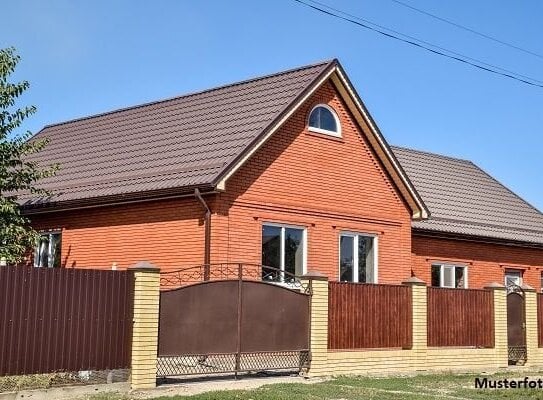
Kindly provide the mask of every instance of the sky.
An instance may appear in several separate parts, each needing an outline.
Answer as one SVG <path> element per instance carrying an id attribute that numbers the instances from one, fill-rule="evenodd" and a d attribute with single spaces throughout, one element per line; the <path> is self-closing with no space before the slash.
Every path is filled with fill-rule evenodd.
<path id="1" fill-rule="evenodd" d="M 197 0 L 130 0 L 76 2 L 72 0 L 20 0 L 3 3 L 0 47 L 15 46 L 22 59 L 12 79 L 28 80 L 31 86 L 19 104 L 37 105 L 38 111 L 23 127 L 36 133 L 45 125 L 187 93 L 337 57 L 389 143 L 471 160 L 537 208 L 543 211 L 543 89 L 483 71 L 386 37 L 308 8 L 292 0 Z M 494 42 L 403 7 L 392 0 L 318 0 L 333 7 L 397 31 L 499 67 L 543 81 L 543 59 Z M 456 1 L 402 0 L 410 5 L 536 53 L 543 54 L 543 2 L 536 0 L 505 1 L 501 0 Z"/>

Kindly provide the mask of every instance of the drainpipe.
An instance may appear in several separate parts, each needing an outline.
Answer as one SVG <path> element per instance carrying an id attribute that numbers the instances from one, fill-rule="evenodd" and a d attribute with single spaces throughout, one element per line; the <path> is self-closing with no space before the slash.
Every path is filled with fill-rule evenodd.
<path id="1" fill-rule="evenodd" d="M 208 281 L 210 278 L 210 247 L 211 225 L 211 211 L 207 204 L 203 198 L 198 188 L 195 188 L 194 194 L 205 210 L 205 215 L 204 219 L 205 229 L 204 255 L 204 281 Z"/>

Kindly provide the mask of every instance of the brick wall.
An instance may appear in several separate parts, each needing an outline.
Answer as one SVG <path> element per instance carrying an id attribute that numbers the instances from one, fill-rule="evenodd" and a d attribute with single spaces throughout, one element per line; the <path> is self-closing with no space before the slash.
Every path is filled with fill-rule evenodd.
<path id="1" fill-rule="evenodd" d="M 334 279 L 338 278 L 339 250 L 339 233 L 345 231 L 374 234 L 378 236 L 378 254 L 379 282 L 393 283 L 408 277 L 410 273 L 411 241 L 410 212 L 332 84 L 328 81 L 311 97 L 227 183 L 226 192 L 207 198 L 213 212 L 212 219 L 211 262 L 261 262 L 261 231 L 263 222 L 284 223 L 306 227 L 308 240 L 308 269 L 321 271 Z M 34 225 L 39 229 L 62 228 L 62 259 L 65 266 L 110 268 L 113 262 L 123 269 L 141 260 L 147 260 L 163 269 L 167 269 L 203 263 L 204 233 L 202 207 L 192 198 L 52 214 L 33 217 Z M 341 121 L 342 139 L 308 132 L 305 127 L 309 111 L 318 103 L 327 103 L 336 110 Z"/>
<path id="2" fill-rule="evenodd" d="M 121 269 L 134 265 L 137 261 L 147 260 L 163 269 L 174 268 L 203 263 L 204 245 L 204 231 L 203 218 L 204 212 L 201 205 L 193 198 L 153 202 L 39 215 L 32 217 L 33 224 L 36 229 L 62 229 L 62 265 L 68 267 L 110 268 L 114 262 Z"/>
<path id="3" fill-rule="evenodd" d="M 539 291 L 541 290 L 540 277 L 543 270 L 543 249 L 537 249 L 449 239 L 440 239 L 421 236 L 414 234 L 412 242 L 413 262 L 413 270 L 416 276 L 430 284 L 431 280 L 430 269 L 433 262 L 440 261 L 465 264 L 468 268 L 468 288 L 481 288 L 494 281 L 504 285 L 504 269 L 517 269 L 523 271 L 523 281 Z"/>
<path id="4" fill-rule="evenodd" d="M 321 271 L 333 280 L 338 278 L 339 248 L 339 233 L 343 231 L 377 234 L 379 244 L 379 282 L 392 283 L 408 277 L 410 272 L 410 212 L 344 104 L 332 83 L 328 82 L 323 85 L 269 140 L 227 183 L 226 192 L 218 195 L 213 224 L 213 233 L 217 236 L 227 236 L 228 240 L 213 240 L 212 259 L 219 260 L 261 262 L 261 229 L 264 222 L 282 223 L 306 227 L 308 236 L 308 269 Z M 308 132 L 306 128 L 309 111 L 318 103 L 328 104 L 336 110 L 341 121 L 342 139 Z"/>

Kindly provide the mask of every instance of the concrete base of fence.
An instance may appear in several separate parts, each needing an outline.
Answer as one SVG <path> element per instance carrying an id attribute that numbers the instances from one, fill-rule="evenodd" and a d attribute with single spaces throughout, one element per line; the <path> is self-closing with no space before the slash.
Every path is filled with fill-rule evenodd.
<path id="1" fill-rule="evenodd" d="M 19 400 L 23 399 L 42 400 L 63 400 L 84 399 L 91 398 L 98 393 L 106 398 L 107 394 L 112 394 L 112 398 L 116 398 L 115 395 L 128 393 L 130 389 L 130 385 L 125 382 L 121 383 L 116 383 L 78 386 L 60 387 L 41 389 L 32 389 L 0 393 L 0 400 Z"/>
<path id="2" fill-rule="evenodd" d="M 318 376 L 348 374 L 385 374 L 397 372 L 409 373 L 432 371 L 491 371 L 507 367 L 507 328 L 506 293 L 503 286 L 493 285 L 487 289 L 494 291 L 495 348 L 427 348 L 427 288 L 425 283 L 415 278 L 407 280 L 404 284 L 411 286 L 412 294 L 413 341 L 411 349 L 376 349 L 330 350 L 324 347 L 324 339 L 327 334 L 328 311 L 326 306 L 328 298 L 328 280 L 313 282 L 312 313 L 311 341 L 311 348 L 313 359 L 309 373 L 310 376 Z M 528 305 L 536 302 L 530 296 L 527 300 L 527 320 L 530 319 L 529 329 L 536 329 L 535 341 L 537 341 L 537 314 L 534 322 L 533 315 L 535 311 Z M 533 343 L 531 342 L 529 349 L 534 353 Z"/>

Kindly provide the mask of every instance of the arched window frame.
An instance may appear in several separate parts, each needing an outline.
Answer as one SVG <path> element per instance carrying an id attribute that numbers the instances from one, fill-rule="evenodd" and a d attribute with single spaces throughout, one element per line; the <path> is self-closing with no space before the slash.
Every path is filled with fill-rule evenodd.
<path id="1" fill-rule="evenodd" d="M 336 137 L 342 137 L 341 128 L 341 124 L 338 116 L 336 112 L 333 108 L 326 104 L 321 103 L 314 106 L 309 113 L 307 119 L 308 131 L 323 134 Z M 337 131 L 333 131 L 319 128 L 310 126 L 309 124 L 310 118 L 313 112 L 320 107 L 322 107 L 330 111 L 336 123 Z"/>

